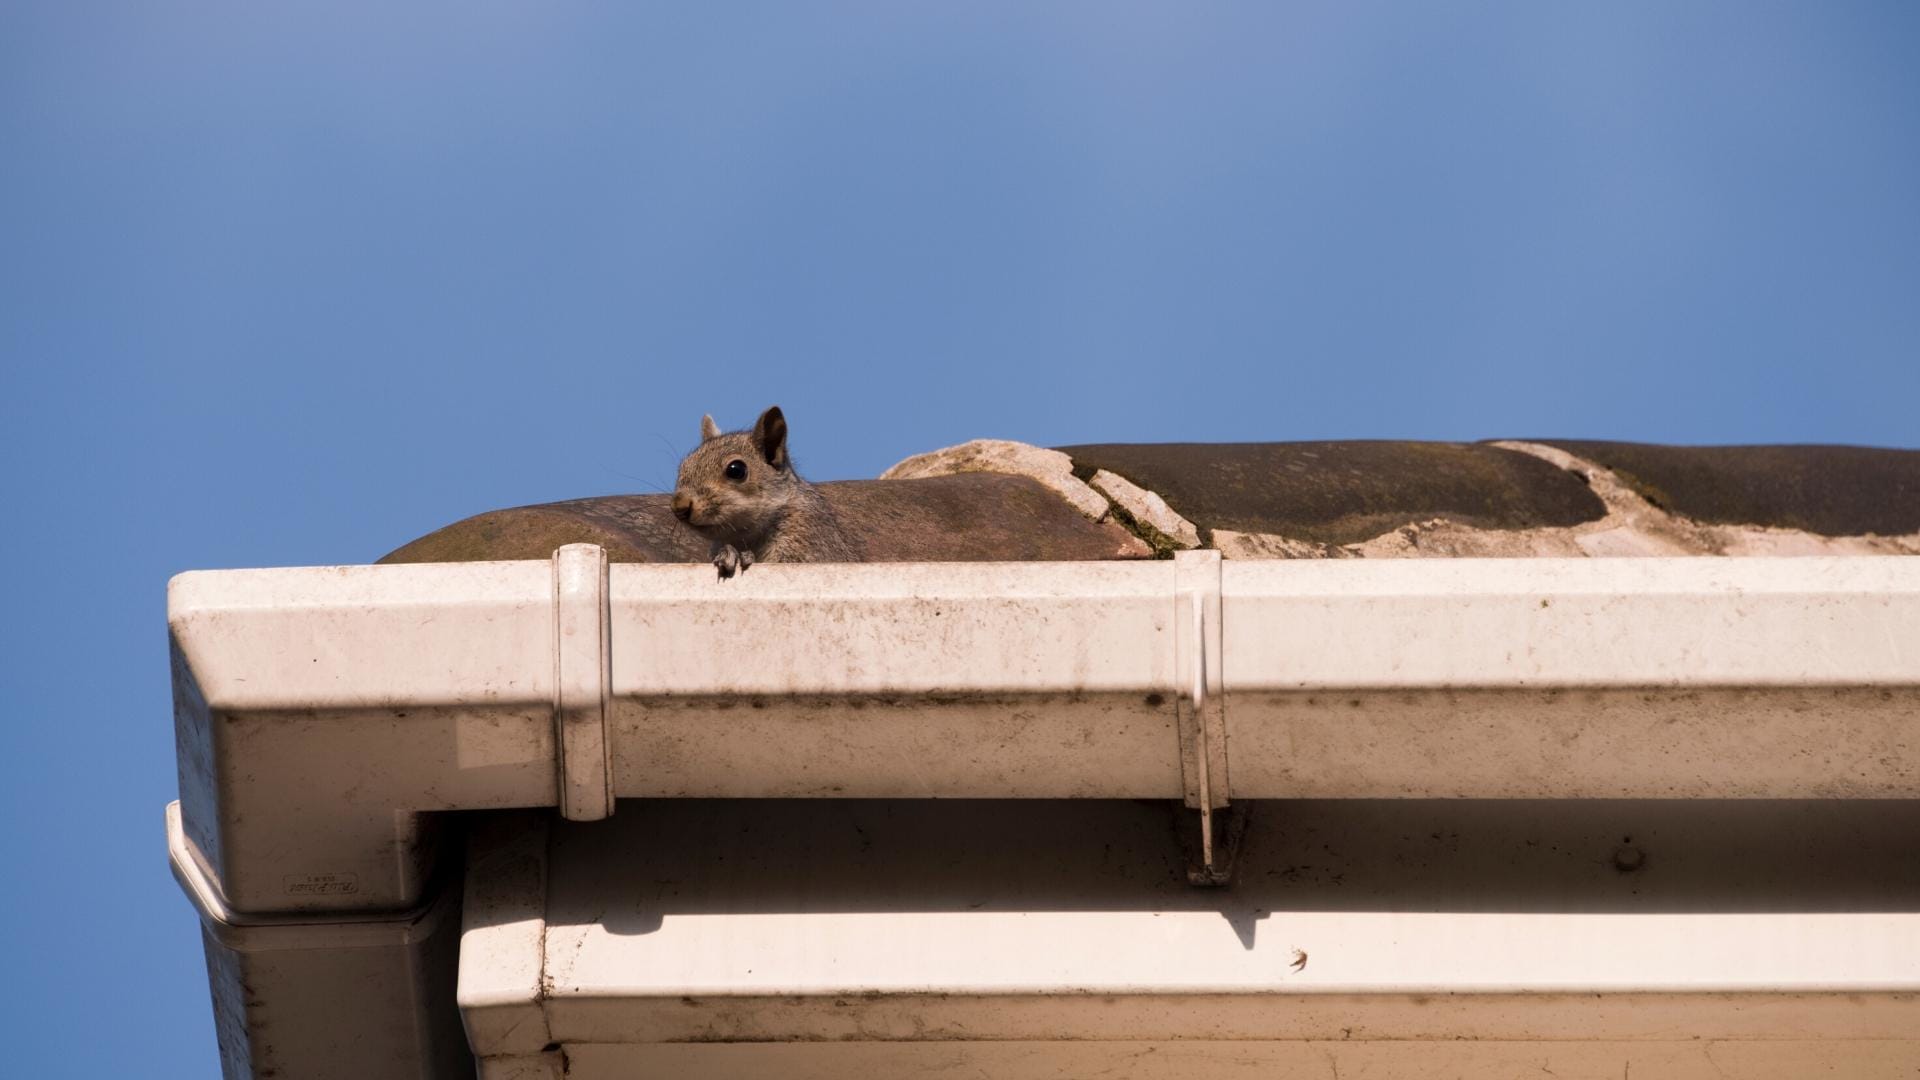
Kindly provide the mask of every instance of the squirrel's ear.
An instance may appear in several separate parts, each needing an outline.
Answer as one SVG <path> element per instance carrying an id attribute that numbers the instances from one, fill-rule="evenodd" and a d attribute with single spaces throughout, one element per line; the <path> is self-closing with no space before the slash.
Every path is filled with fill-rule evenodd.
<path id="1" fill-rule="evenodd" d="M 757 420 L 752 433 L 752 441 L 769 465 L 783 469 L 788 466 L 787 440 L 788 428 L 781 409 L 776 405 L 767 409 Z"/>
<path id="2" fill-rule="evenodd" d="M 701 436 L 702 442 L 710 440 L 718 436 L 720 432 L 711 415 L 707 414 L 702 416 L 701 427 Z"/>

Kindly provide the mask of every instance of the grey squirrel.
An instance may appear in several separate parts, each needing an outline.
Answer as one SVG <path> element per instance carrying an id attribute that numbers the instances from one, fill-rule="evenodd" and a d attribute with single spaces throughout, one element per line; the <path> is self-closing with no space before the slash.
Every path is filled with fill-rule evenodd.
<path id="1" fill-rule="evenodd" d="M 714 563 L 722 580 L 759 562 L 859 562 L 859 549 L 846 534 L 825 498 L 795 471 L 788 450 L 788 427 L 780 407 L 767 408 L 749 431 L 721 433 L 710 414 L 701 419 L 701 443 L 682 460 L 671 505 L 674 515 L 712 543 Z"/>

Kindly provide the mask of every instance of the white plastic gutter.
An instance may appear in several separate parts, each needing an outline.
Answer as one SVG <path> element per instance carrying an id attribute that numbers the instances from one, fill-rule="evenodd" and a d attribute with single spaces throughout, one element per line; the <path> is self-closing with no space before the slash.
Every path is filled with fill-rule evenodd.
<path id="1" fill-rule="evenodd" d="M 1232 799 L 1428 797 L 1888 798 L 1920 795 L 1920 562 L 1896 558 L 1227 562 L 1201 551 L 1168 562 L 773 565 L 721 582 L 707 566 L 607 565 L 600 549 L 578 544 L 543 561 L 183 573 L 168 589 L 181 785 L 172 861 L 212 927 L 243 927 L 291 917 L 407 923 L 435 899 L 437 811 L 555 806 L 577 821 L 607 816 L 618 797 L 1035 797 L 1180 799 L 1219 807 Z"/>

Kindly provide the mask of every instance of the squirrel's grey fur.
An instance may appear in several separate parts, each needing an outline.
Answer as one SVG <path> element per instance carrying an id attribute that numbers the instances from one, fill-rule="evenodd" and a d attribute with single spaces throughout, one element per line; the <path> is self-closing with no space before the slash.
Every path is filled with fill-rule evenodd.
<path id="1" fill-rule="evenodd" d="M 749 431 L 721 433 L 710 415 L 702 418 L 701 443 L 681 461 L 672 506 L 673 513 L 713 544 L 713 561 L 723 579 L 758 562 L 859 562 L 860 550 L 844 531 L 824 496 L 796 472 L 788 452 L 788 428 L 779 406 L 767 409 Z"/>

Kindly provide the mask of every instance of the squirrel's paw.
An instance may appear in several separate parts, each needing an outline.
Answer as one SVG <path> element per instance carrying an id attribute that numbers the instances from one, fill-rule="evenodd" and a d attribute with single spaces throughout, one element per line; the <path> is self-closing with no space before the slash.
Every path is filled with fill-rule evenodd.
<path id="1" fill-rule="evenodd" d="M 712 560 L 718 571 L 718 578 L 723 579 L 731 578 L 738 571 L 743 571 L 752 564 L 751 552 L 741 552 L 731 545 L 723 545 L 715 551 Z"/>

